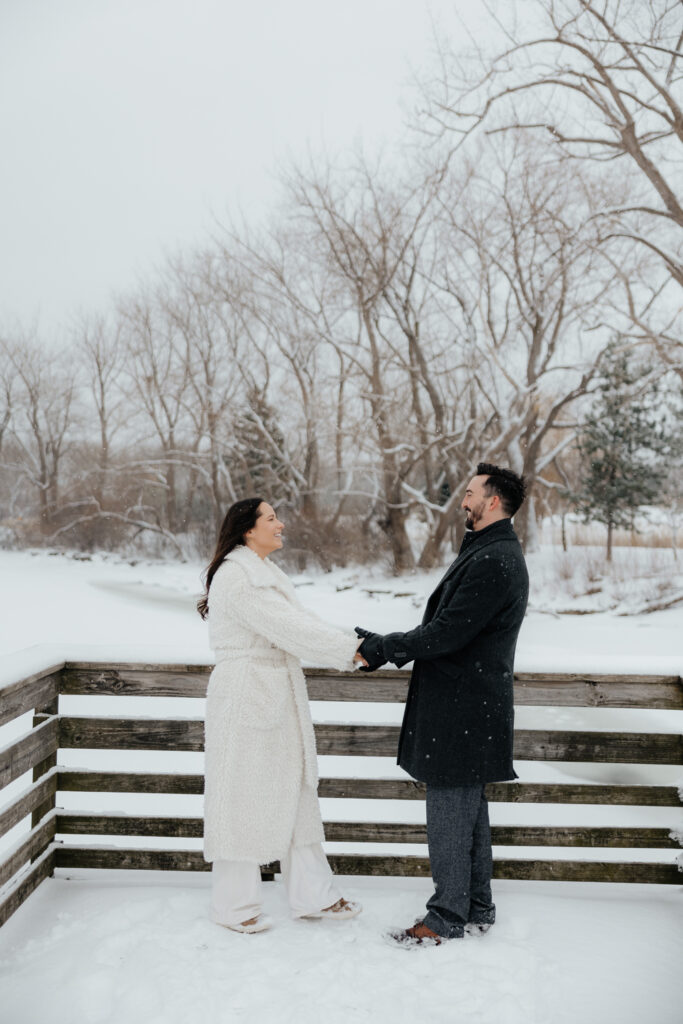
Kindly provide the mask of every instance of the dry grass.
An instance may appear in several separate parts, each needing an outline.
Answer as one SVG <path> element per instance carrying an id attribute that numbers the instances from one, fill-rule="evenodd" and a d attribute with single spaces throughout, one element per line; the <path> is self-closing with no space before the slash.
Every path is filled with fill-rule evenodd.
<path id="1" fill-rule="evenodd" d="M 623 545 L 613 551 L 613 561 L 607 562 L 605 547 L 583 545 L 571 547 L 565 552 L 556 545 L 552 558 L 539 565 L 535 587 L 537 599 L 550 607 L 573 614 L 585 614 L 591 611 L 618 610 L 620 614 L 630 614 L 666 606 L 681 595 L 683 560 L 676 562 L 671 551 L 658 546 Z"/>
<path id="2" fill-rule="evenodd" d="M 613 534 L 613 547 L 627 547 L 672 549 L 672 530 L 659 526 L 654 526 L 644 530 L 635 531 L 623 529 L 616 529 Z M 600 524 L 585 524 L 572 522 L 567 524 L 566 533 L 568 547 L 606 546 L 607 538 L 607 528 Z M 543 542 L 561 546 L 562 540 L 560 523 L 556 522 L 545 522 L 542 534 Z"/>

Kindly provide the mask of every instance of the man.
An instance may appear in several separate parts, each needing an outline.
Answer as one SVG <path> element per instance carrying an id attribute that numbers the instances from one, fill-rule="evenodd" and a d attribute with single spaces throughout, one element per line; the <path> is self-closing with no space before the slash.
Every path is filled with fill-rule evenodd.
<path id="1" fill-rule="evenodd" d="M 402 945 L 431 945 L 469 933 L 484 933 L 496 920 L 491 891 L 492 853 L 485 783 L 517 778 L 513 765 L 513 664 L 515 648 L 528 599 L 528 574 L 521 548 L 510 520 L 525 499 L 525 481 L 510 470 L 480 462 L 462 501 L 468 529 L 457 557 L 429 598 L 422 624 L 409 632 L 380 635 L 356 628 L 364 640 L 359 650 L 371 671 L 390 661 L 399 666 L 414 661 L 398 751 L 398 763 L 414 778 L 427 784 L 427 832 L 432 875 L 436 887 L 423 920 L 391 937 Z"/>

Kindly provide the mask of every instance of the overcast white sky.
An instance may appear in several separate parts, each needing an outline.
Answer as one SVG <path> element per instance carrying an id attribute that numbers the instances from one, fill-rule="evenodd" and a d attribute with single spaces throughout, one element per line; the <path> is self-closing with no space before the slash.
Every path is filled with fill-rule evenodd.
<path id="1" fill-rule="evenodd" d="M 240 209 L 257 216 L 274 194 L 274 171 L 278 163 L 324 146 L 333 154 L 361 139 L 368 149 L 381 139 L 396 139 L 415 94 L 409 89 L 413 71 L 429 62 L 434 21 L 454 26 L 453 11 L 481 31 L 481 10 L 470 0 L 258 0 L 0 0 L 0 311 L 0 327 L 36 323 L 41 335 L 54 338 L 77 310 L 105 309 L 113 292 L 127 289 L 163 259 L 163 253 L 204 238 L 213 216 Z"/>

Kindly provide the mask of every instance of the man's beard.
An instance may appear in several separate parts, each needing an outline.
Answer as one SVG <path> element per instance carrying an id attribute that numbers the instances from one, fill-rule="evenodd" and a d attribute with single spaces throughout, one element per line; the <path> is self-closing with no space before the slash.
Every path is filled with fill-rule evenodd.
<path id="1" fill-rule="evenodd" d="M 484 502 L 482 502 L 477 506 L 473 507 L 467 511 L 465 526 L 467 530 L 473 530 L 478 522 L 481 520 L 483 514 Z"/>

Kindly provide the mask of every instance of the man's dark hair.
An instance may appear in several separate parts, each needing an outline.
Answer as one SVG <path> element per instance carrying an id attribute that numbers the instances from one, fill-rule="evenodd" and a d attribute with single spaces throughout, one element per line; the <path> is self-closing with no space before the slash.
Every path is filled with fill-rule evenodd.
<path id="1" fill-rule="evenodd" d="M 526 492 L 526 484 L 523 476 L 519 476 L 509 469 L 499 467 L 495 465 L 486 463 L 479 463 L 475 474 L 489 476 L 484 485 L 484 493 L 488 498 L 495 494 L 500 498 L 502 508 L 507 516 L 514 516 L 524 500 Z"/>

